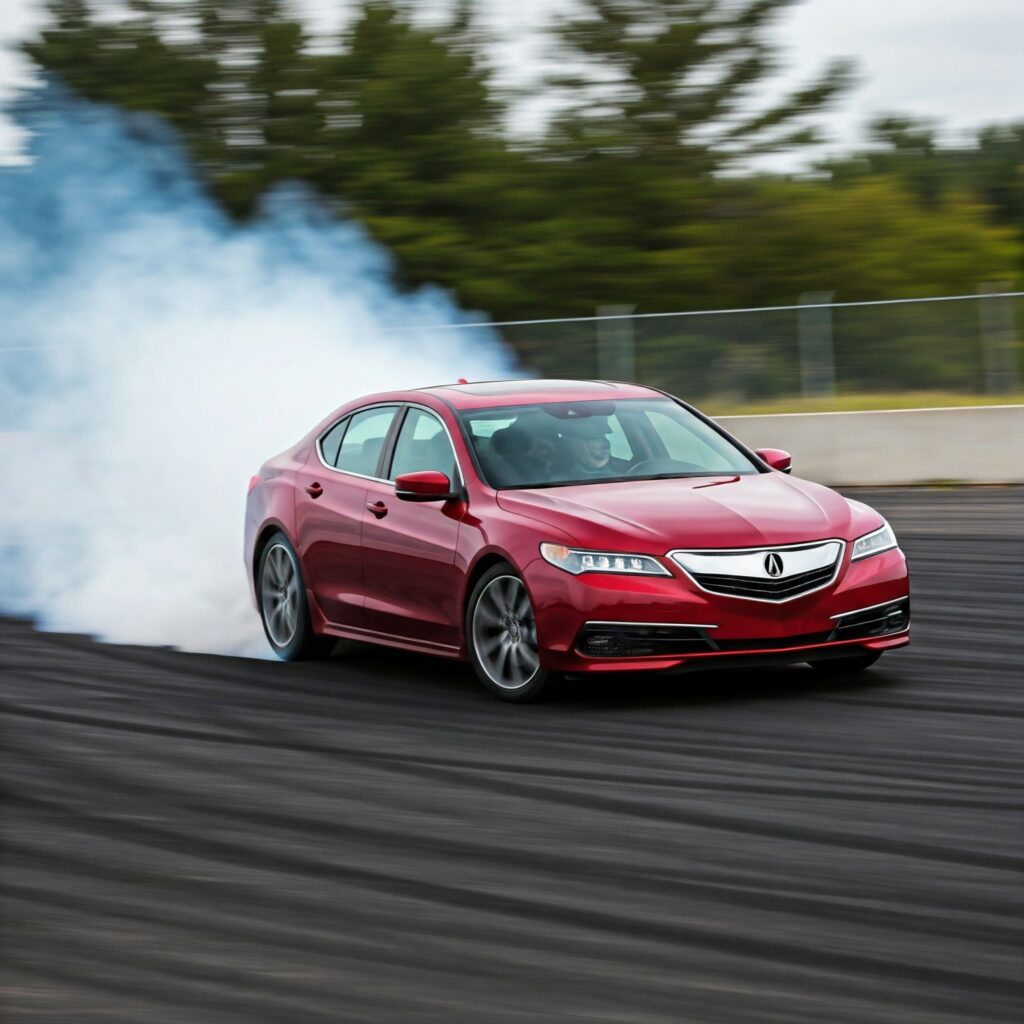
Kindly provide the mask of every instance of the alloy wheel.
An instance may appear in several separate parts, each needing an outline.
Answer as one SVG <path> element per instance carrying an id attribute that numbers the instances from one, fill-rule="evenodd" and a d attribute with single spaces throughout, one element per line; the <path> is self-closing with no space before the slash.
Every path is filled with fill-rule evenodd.
<path id="1" fill-rule="evenodd" d="M 265 559 L 261 581 L 261 605 L 268 633 L 274 644 L 282 649 L 294 639 L 298 627 L 300 608 L 299 574 L 292 553 L 281 544 L 275 544 L 268 551 Z"/>
<path id="2" fill-rule="evenodd" d="M 473 611 L 472 622 L 472 638 L 476 654 L 481 667 L 491 681 L 499 688 L 509 691 L 519 690 L 527 686 L 540 669 L 536 627 L 533 611 L 525 586 L 518 577 L 503 574 L 491 580 L 481 593 Z"/>

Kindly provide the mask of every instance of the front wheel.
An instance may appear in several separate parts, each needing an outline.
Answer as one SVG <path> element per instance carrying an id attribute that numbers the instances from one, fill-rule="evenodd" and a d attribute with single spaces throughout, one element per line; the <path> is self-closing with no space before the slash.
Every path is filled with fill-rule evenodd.
<path id="1" fill-rule="evenodd" d="M 524 583 L 509 565 L 502 564 L 492 568 L 477 582 L 468 604 L 466 620 L 467 645 L 471 661 L 478 677 L 486 688 L 503 700 L 521 702 L 537 700 L 551 685 L 551 674 L 541 667 L 534 611 Z"/>
<path id="2" fill-rule="evenodd" d="M 261 616 L 265 633 L 272 648 L 279 657 L 287 661 L 311 659 L 328 655 L 336 642 L 332 638 L 319 636 L 313 632 L 304 583 L 298 558 L 294 549 L 284 533 L 278 532 L 271 537 L 260 556 L 257 591 Z"/>
<path id="3" fill-rule="evenodd" d="M 881 656 L 881 652 L 875 651 L 853 656 L 810 662 L 810 667 L 827 674 L 843 674 L 863 671 L 875 664 Z"/>

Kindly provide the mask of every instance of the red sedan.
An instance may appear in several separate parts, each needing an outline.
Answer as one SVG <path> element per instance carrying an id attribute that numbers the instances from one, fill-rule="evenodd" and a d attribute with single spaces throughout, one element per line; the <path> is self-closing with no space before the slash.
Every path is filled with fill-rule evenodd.
<path id="1" fill-rule="evenodd" d="M 878 513 L 823 486 L 789 476 L 790 456 L 778 450 L 750 451 L 694 408 L 652 388 L 602 382 L 514 381 L 450 385 L 371 396 L 343 405 L 290 449 L 267 462 L 251 481 L 246 514 L 245 556 L 254 598 L 272 649 L 286 660 L 325 655 L 338 638 L 351 638 L 471 661 L 483 685 L 505 700 L 534 700 L 555 675 L 617 671 L 670 670 L 799 662 L 830 670 L 860 670 L 909 640 L 909 583 L 906 562 L 890 527 Z"/>

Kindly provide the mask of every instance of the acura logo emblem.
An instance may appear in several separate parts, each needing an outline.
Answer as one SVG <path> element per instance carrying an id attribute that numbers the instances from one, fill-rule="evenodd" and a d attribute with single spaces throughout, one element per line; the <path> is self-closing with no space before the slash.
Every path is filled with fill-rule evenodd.
<path id="1" fill-rule="evenodd" d="M 764 559 L 764 567 L 768 576 L 773 578 L 781 576 L 783 572 L 783 562 L 781 557 L 778 553 L 772 552 L 766 555 Z"/>

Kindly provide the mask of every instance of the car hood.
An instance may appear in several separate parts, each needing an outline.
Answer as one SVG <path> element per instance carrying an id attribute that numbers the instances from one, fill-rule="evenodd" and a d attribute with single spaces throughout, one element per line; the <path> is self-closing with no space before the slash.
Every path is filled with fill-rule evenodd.
<path id="1" fill-rule="evenodd" d="M 773 546 L 838 537 L 849 541 L 879 525 L 882 518 L 865 505 L 847 500 L 827 487 L 774 472 L 754 475 L 630 481 L 498 492 L 498 504 L 504 509 L 566 532 L 582 547 L 611 550 L 625 545 L 629 550 L 661 554 L 673 548 Z"/>

